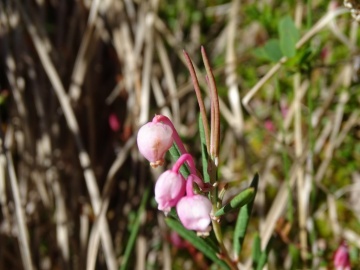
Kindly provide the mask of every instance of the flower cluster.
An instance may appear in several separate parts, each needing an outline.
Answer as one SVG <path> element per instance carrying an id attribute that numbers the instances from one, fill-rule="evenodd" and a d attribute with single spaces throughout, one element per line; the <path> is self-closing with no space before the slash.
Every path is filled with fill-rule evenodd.
<path id="1" fill-rule="evenodd" d="M 207 235 L 211 229 L 210 225 L 211 219 L 212 204 L 206 196 L 194 193 L 193 184 L 195 182 L 199 188 L 205 191 L 206 187 L 205 183 L 197 176 L 194 160 L 190 154 L 186 152 L 185 148 L 177 132 L 169 118 L 162 115 L 156 115 L 153 120 L 140 128 L 137 137 L 137 142 L 140 153 L 149 161 L 151 166 L 155 167 L 163 165 L 164 161 L 164 156 L 171 146 L 175 143 L 181 153 L 181 155 L 170 170 L 167 170 L 160 175 L 155 186 L 155 199 L 158 204 L 158 209 L 162 211 L 167 215 L 170 211 L 172 207 L 176 207 L 177 214 L 181 222 L 186 229 L 193 230 L 202 235 Z M 180 172 L 180 168 L 186 165 L 191 173 L 185 178 Z"/>

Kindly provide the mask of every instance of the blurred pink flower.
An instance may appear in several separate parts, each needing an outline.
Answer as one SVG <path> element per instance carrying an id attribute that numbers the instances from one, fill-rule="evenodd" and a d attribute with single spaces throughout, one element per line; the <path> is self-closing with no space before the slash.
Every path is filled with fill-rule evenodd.
<path id="1" fill-rule="evenodd" d="M 338 270 L 351 270 L 350 260 L 349 255 L 349 251 L 348 247 L 346 243 L 342 242 L 335 252 L 334 257 L 334 261 L 333 259 L 335 269 Z"/>
<path id="2" fill-rule="evenodd" d="M 112 131 L 116 132 L 119 131 L 120 127 L 120 122 L 116 114 L 112 113 L 113 114 L 110 114 L 108 119 L 109 125 Z"/>
<path id="3" fill-rule="evenodd" d="M 186 246 L 185 241 L 181 238 L 179 234 L 174 231 L 171 231 L 170 234 L 170 241 L 172 244 L 173 245 L 178 248 L 184 248 Z"/>
<path id="4" fill-rule="evenodd" d="M 275 132 L 275 126 L 272 120 L 265 120 L 264 126 L 265 128 L 266 129 L 270 132 Z"/>
<path id="5" fill-rule="evenodd" d="M 172 207 L 176 205 L 180 199 L 184 196 L 185 192 L 185 180 L 182 175 L 176 172 L 169 170 L 161 174 L 156 183 L 155 188 L 155 199 L 158 204 L 158 209 L 162 211 L 167 215 L 170 211 Z"/>
<path id="6" fill-rule="evenodd" d="M 173 133 L 172 129 L 167 125 L 160 122 L 155 123 L 149 122 L 140 128 L 137 135 L 137 142 L 140 153 L 148 160 L 149 160 L 152 167 L 156 167 L 164 163 L 164 158 L 166 151 L 168 151 L 172 145 L 173 141 L 172 135 Z"/>

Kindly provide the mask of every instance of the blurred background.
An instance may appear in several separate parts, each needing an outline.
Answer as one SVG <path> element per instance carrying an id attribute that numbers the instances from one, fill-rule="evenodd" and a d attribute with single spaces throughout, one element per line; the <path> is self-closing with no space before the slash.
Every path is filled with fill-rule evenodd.
<path id="1" fill-rule="evenodd" d="M 208 112 L 210 104 L 200 52 L 201 44 L 206 49 L 213 68 L 220 98 L 221 134 L 219 177 L 221 184 L 228 184 L 225 201 L 246 187 L 256 171 L 260 176 L 259 188 L 240 261 L 245 269 L 251 253 L 252 239 L 259 233 L 264 248 L 271 239 L 267 269 L 334 269 L 334 253 L 340 247 L 345 247 L 353 269 L 359 269 L 360 227 L 360 146 L 359 83 L 360 69 L 358 9 L 356 2 L 326 1 L 307 0 L 299 1 L 238 1 L 204 0 L 200 1 L 120 0 L 1 0 L 0 5 L 0 106 L 1 128 L 0 173 L 0 269 L 99 269 L 205 269 L 218 269 L 199 252 L 167 228 L 153 198 L 153 188 L 156 178 L 170 163 L 155 170 L 139 155 L 136 144 L 137 129 L 158 113 L 170 117 L 187 147 L 199 164 L 201 155 L 197 121 L 199 109 L 182 50 L 188 52 L 194 63 Z M 226 244 L 231 242 L 236 213 L 231 213 L 222 220 Z"/>

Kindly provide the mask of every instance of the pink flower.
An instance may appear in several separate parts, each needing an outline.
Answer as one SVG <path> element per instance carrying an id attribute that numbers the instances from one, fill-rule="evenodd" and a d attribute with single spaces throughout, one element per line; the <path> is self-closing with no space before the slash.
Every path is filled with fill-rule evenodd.
<path id="1" fill-rule="evenodd" d="M 144 157 L 149 160 L 152 167 L 156 167 L 164 163 L 164 158 L 166 151 L 168 151 L 172 145 L 173 141 L 172 135 L 173 133 L 171 127 L 160 122 L 155 123 L 153 122 L 149 122 L 140 128 L 138 132 L 137 138 L 137 142 L 139 150 Z"/>
<path id="2" fill-rule="evenodd" d="M 174 171 L 168 170 L 161 174 L 156 183 L 155 188 L 155 200 L 157 201 L 159 210 L 164 211 L 166 216 L 171 209 L 171 208 L 177 204 L 180 199 L 184 196 L 185 192 L 185 180 L 182 175 Z"/>
<path id="3" fill-rule="evenodd" d="M 179 218 L 184 227 L 190 230 L 194 230 L 200 233 L 207 234 L 210 230 L 209 224 L 211 223 L 210 213 L 212 209 L 212 205 L 209 199 L 202 195 L 194 195 L 192 196 L 187 196 L 182 198 L 178 203 L 176 207 Z"/>
<path id="4" fill-rule="evenodd" d="M 351 270 L 350 260 L 349 256 L 349 252 L 347 244 L 343 242 L 340 245 L 337 249 L 334 255 L 334 266 L 336 270 Z"/>
<path id="5" fill-rule="evenodd" d="M 187 180 L 186 187 L 186 191 L 187 195 L 178 202 L 176 206 L 178 216 L 181 222 L 186 229 L 191 230 L 195 230 L 199 234 L 203 235 L 207 235 L 211 229 L 209 225 L 211 221 L 210 214 L 212 210 L 212 205 L 209 199 L 203 195 L 193 194 L 192 186 L 193 184 L 193 177 L 194 176 L 190 175 Z"/>

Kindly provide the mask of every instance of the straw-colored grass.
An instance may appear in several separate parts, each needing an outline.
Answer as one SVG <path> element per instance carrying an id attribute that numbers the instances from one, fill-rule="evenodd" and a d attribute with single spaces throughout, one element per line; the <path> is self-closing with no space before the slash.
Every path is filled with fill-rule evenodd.
<path id="1" fill-rule="evenodd" d="M 260 174 L 260 183 L 239 268 L 249 270 L 252 238 L 259 231 L 263 249 L 273 237 L 267 269 L 318 269 L 332 266 L 332 254 L 342 240 L 346 241 L 353 254 L 359 254 L 360 246 L 360 171 L 359 58 L 358 54 L 359 28 L 346 8 L 313 1 L 290 3 L 286 1 L 135 1 L 131 0 L 117 1 L 45 1 L 0 1 L 0 109 L 1 125 L 0 180 L 0 269 L 118 269 L 125 266 L 129 269 L 203 269 L 211 264 L 191 247 L 177 248 L 171 243 L 171 234 L 151 199 L 139 209 L 145 190 L 149 188 L 151 198 L 154 182 L 163 169 L 152 171 L 138 152 L 135 141 L 138 128 L 157 114 L 163 114 L 171 118 L 189 150 L 201 164 L 197 122 L 199 110 L 183 50 L 185 49 L 193 61 L 202 89 L 207 89 L 200 48 L 204 46 L 212 63 L 218 88 L 221 118 L 221 140 L 219 165 L 221 182 L 229 185 L 225 200 L 241 191 L 256 172 Z M 300 38 L 296 45 L 298 52 L 310 51 L 310 56 L 301 62 L 283 57 L 276 63 L 261 59 L 253 52 L 271 38 L 277 38 L 277 22 L 285 15 L 290 15 L 300 31 Z M 221 221 L 225 228 L 225 245 L 231 243 L 231 229 L 237 217 L 231 214 Z M 138 221 L 139 227 L 133 247 L 129 238 Z M 206 110 L 210 111 L 209 93 L 203 90 Z M 127 247 L 132 251 L 124 258 Z M 360 263 L 353 260 L 354 270 Z"/>

